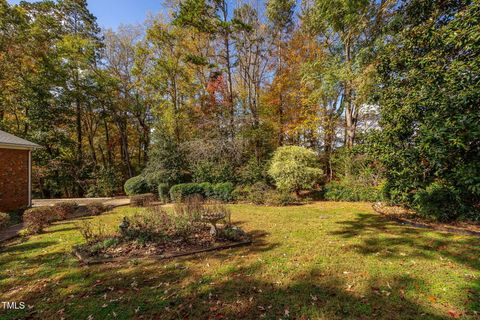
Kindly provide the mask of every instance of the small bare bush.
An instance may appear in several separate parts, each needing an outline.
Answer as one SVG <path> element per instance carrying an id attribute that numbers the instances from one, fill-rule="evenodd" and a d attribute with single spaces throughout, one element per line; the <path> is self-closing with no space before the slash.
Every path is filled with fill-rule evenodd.
<path id="1" fill-rule="evenodd" d="M 71 216 L 75 213 L 78 208 L 78 204 L 75 202 L 70 201 L 68 202 L 62 202 L 56 203 L 53 207 L 53 212 L 56 220 L 64 220 Z"/>
<path id="2" fill-rule="evenodd" d="M 103 222 L 97 220 L 97 223 L 93 223 L 89 221 L 83 220 L 75 224 L 84 239 L 88 243 L 86 244 L 91 244 L 99 242 L 104 240 L 111 236 L 107 234 L 105 226 Z"/>
<path id="3" fill-rule="evenodd" d="M 186 197 L 183 202 L 179 202 L 175 203 L 174 208 L 174 212 L 176 216 L 182 216 L 186 217 L 188 216 L 190 220 L 195 221 L 200 221 L 201 217 L 205 210 L 205 203 L 202 196 L 198 195 L 191 195 L 193 196 Z"/>
<path id="4" fill-rule="evenodd" d="M 39 233 L 55 219 L 55 215 L 52 207 L 38 207 L 36 208 L 32 208 L 25 211 L 23 215 L 23 220 L 25 224 L 28 233 L 35 234 Z"/>
<path id="5" fill-rule="evenodd" d="M 10 222 L 10 218 L 9 214 L 1 212 L 0 213 L 0 230 L 4 229 L 8 227 Z"/>
<path id="6" fill-rule="evenodd" d="M 141 242 L 158 242 L 163 240 L 167 237 L 169 225 L 171 224 L 169 215 L 163 210 L 157 207 L 155 210 L 149 210 L 145 212 L 137 213 L 130 217 L 124 217 L 124 218 L 120 227 L 120 233 L 122 237 L 127 240 L 137 240 Z"/>
<path id="7" fill-rule="evenodd" d="M 96 202 L 92 202 L 85 205 L 86 214 L 90 216 L 96 216 L 108 211 L 108 207 L 103 204 L 104 203 Z"/>
<path id="8" fill-rule="evenodd" d="M 149 193 L 147 194 L 135 195 L 130 198 L 130 202 L 131 206 L 138 207 L 145 207 L 150 205 L 154 202 L 157 201 L 157 196 L 154 194 Z"/>
<path id="9" fill-rule="evenodd" d="M 185 210 L 175 210 L 172 212 L 168 212 L 158 206 L 150 208 L 144 212 L 137 213 L 131 217 L 125 217 L 120 227 L 120 232 L 123 238 L 130 240 L 136 240 L 142 242 L 162 242 L 170 240 L 175 240 L 188 241 L 190 237 L 194 235 L 200 226 L 198 222 L 199 217 Z"/>

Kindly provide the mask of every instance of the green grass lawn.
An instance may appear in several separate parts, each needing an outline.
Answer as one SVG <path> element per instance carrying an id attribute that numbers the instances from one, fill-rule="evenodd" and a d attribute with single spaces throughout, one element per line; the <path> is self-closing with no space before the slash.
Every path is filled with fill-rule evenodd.
<path id="1" fill-rule="evenodd" d="M 255 236 L 255 243 L 251 246 L 169 260 L 132 260 L 126 263 L 89 266 L 80 266 L 71 253 L 71 246 L 83 242 L 73 221 L 56 223 L 43 234 L 9 244 L 0 253 L 0 283 L 1 301 L 24 301 L 31 307 L 16 311 L 0 311 L 0 319 L 29 317 L 43 319 L 87 319 L 91 314 L 93 319 L 174 319 L 181 318 L 280 319 L 450 319 L 454 317 L 469 319 L 480 318 L 480 238 L 434 232 L 402 226 L 385 220 L 373 212 L 367 203 L 317 203 L 303 206 L 278 208 L 247 205 L 231 205 L 233 221 Z M 87 219 L 100 219 L 113 227 L 119 224 L 122 216 L 142 209 L 120 208 L 103 216 Z"/>

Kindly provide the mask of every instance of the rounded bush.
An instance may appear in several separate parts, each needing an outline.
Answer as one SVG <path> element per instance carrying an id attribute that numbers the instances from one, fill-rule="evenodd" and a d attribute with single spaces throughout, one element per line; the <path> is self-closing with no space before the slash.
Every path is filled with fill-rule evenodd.
<path id="1" fill-rule="evenodd" d="M 86 210 L 86 214 L 90 216 L 96 216 L 101 214 L 107 211 L 108 209 L 109 208 L 102 203 L 98 202 L 93 202 L 91 203 L 86 204 L 85 208 Z"/>
<path id="2" fill-rule="evenodd" d="M 130 201 L 131 206 L 138 207 L 144 207 L 148 206 L 152 203 L 158 200 L 156 195 L 151 193 L 146 193 L 148 194 L 135 195 L 131 197 L 131 203 Z"/>
<path id="3" fill-rule="evenodd" d="M 32 233 L 35 234 L 39 233 L 55 219 L 55 215 L 54 211 L 52 207 L 39 207 L 35 208 L 32 208 L 25 211 L 23 215 L 23 220 L 25 224 L 28 233 Z"/>
<path id="4" fill-rule="evenodd" d="M 309 149 L 297 146 L 286 146 L 280 147 L 274 153 L 269 171 L 270 176 L 274 179 L 278 189 L 286 191 L 293 191 L 298 192 L 302 190 L 311 190 L 319 181 L 323 174 L 323 171 L 318 166 L 318 161 L 316 153 Z"/>
<path id="5" fill-rule="evenodd" d="M 75 202 L 59 202 L 54 205 L 52 209 L 56 220 L 64 220 L 73 215 L 76 211 L 79 205 Z"/>
<path id="6" fill-rule="evenodd" d="M 130 178 L 126 181 L 124 185 L 124 190 L 126 194 L 130 196 L 135 195 L 144 194 L 150 192 L 151 190 L 150 186 L 146 180 L 142 175 L 141 175 Z"/>

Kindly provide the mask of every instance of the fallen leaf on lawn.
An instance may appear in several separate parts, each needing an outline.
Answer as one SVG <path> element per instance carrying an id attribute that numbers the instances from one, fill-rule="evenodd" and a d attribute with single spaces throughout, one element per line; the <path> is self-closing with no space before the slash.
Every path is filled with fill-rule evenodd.
<path id="1" fill-rule="evenodd" d="M 451 317 L 456 318 L 460 318 L 460 313 L 456 312 L 458 311 L 452 310 L 448 310 L 448 313 Z"/>
<path id="2" fill-rule="evenodd" d="M 428 296 L 428 300 L 433 303 L 435 303 L 437 299 L 433 296 Z"/>
<path id="3" fill-rule="evenodd" d="M 284 312 L 285 316 L 288 317 L 289 317 L 289 313 L 290 314 L 288 309 L 285 309 Z"/>
<path id="4" fill-rule="evenodd" d="M 373 287 L 371 288 L 375 294 L 380 295 L 381 293 L 380 294 L 380 289 L 376 287 Z"/>

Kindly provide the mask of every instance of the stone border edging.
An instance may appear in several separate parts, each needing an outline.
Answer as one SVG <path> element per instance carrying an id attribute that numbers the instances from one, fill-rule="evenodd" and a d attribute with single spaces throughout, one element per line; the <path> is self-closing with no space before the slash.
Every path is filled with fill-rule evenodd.
<path id="1" fill-rule="evenodd" d="M 82 255 L 75 247 L 72 253 L 76 256 L 80 263 L 87 265 L 102 264 L 104 263 L 121 262 L 137 258 L 142 259 L 151 259 L 162 260 L 185 256 L 194 255 L 200 253 L 221 250 L 253 244 L 253 240 L 247 240 L 245 241 L 237 242 L 232 244 L 215 246 L 209 248 L 190 251 L 181 253 L 173 254 L 157 255 L 153 255 L 141 257 L 131 257 L 123 256 L 125 257 L 103 258 L 87 258 Z"/>
<path id="2" fill-rule="evenodd" d="M 372 207 L 374 211 L 380 214 L 390 220 L 394 221 L 403 225 L 406 225 L 418 228 L 427 229 L 435 231 L 450 233 L 460 235 L 468 235 L 480 237 L 480 231 L 476 231 L 452 227 L 434 226 L 429 224 L 418 222 L 414 222 L 408 219 L 398 217 L 387 214 L 376 208 L 375 204 L 373 204 Z"/>

